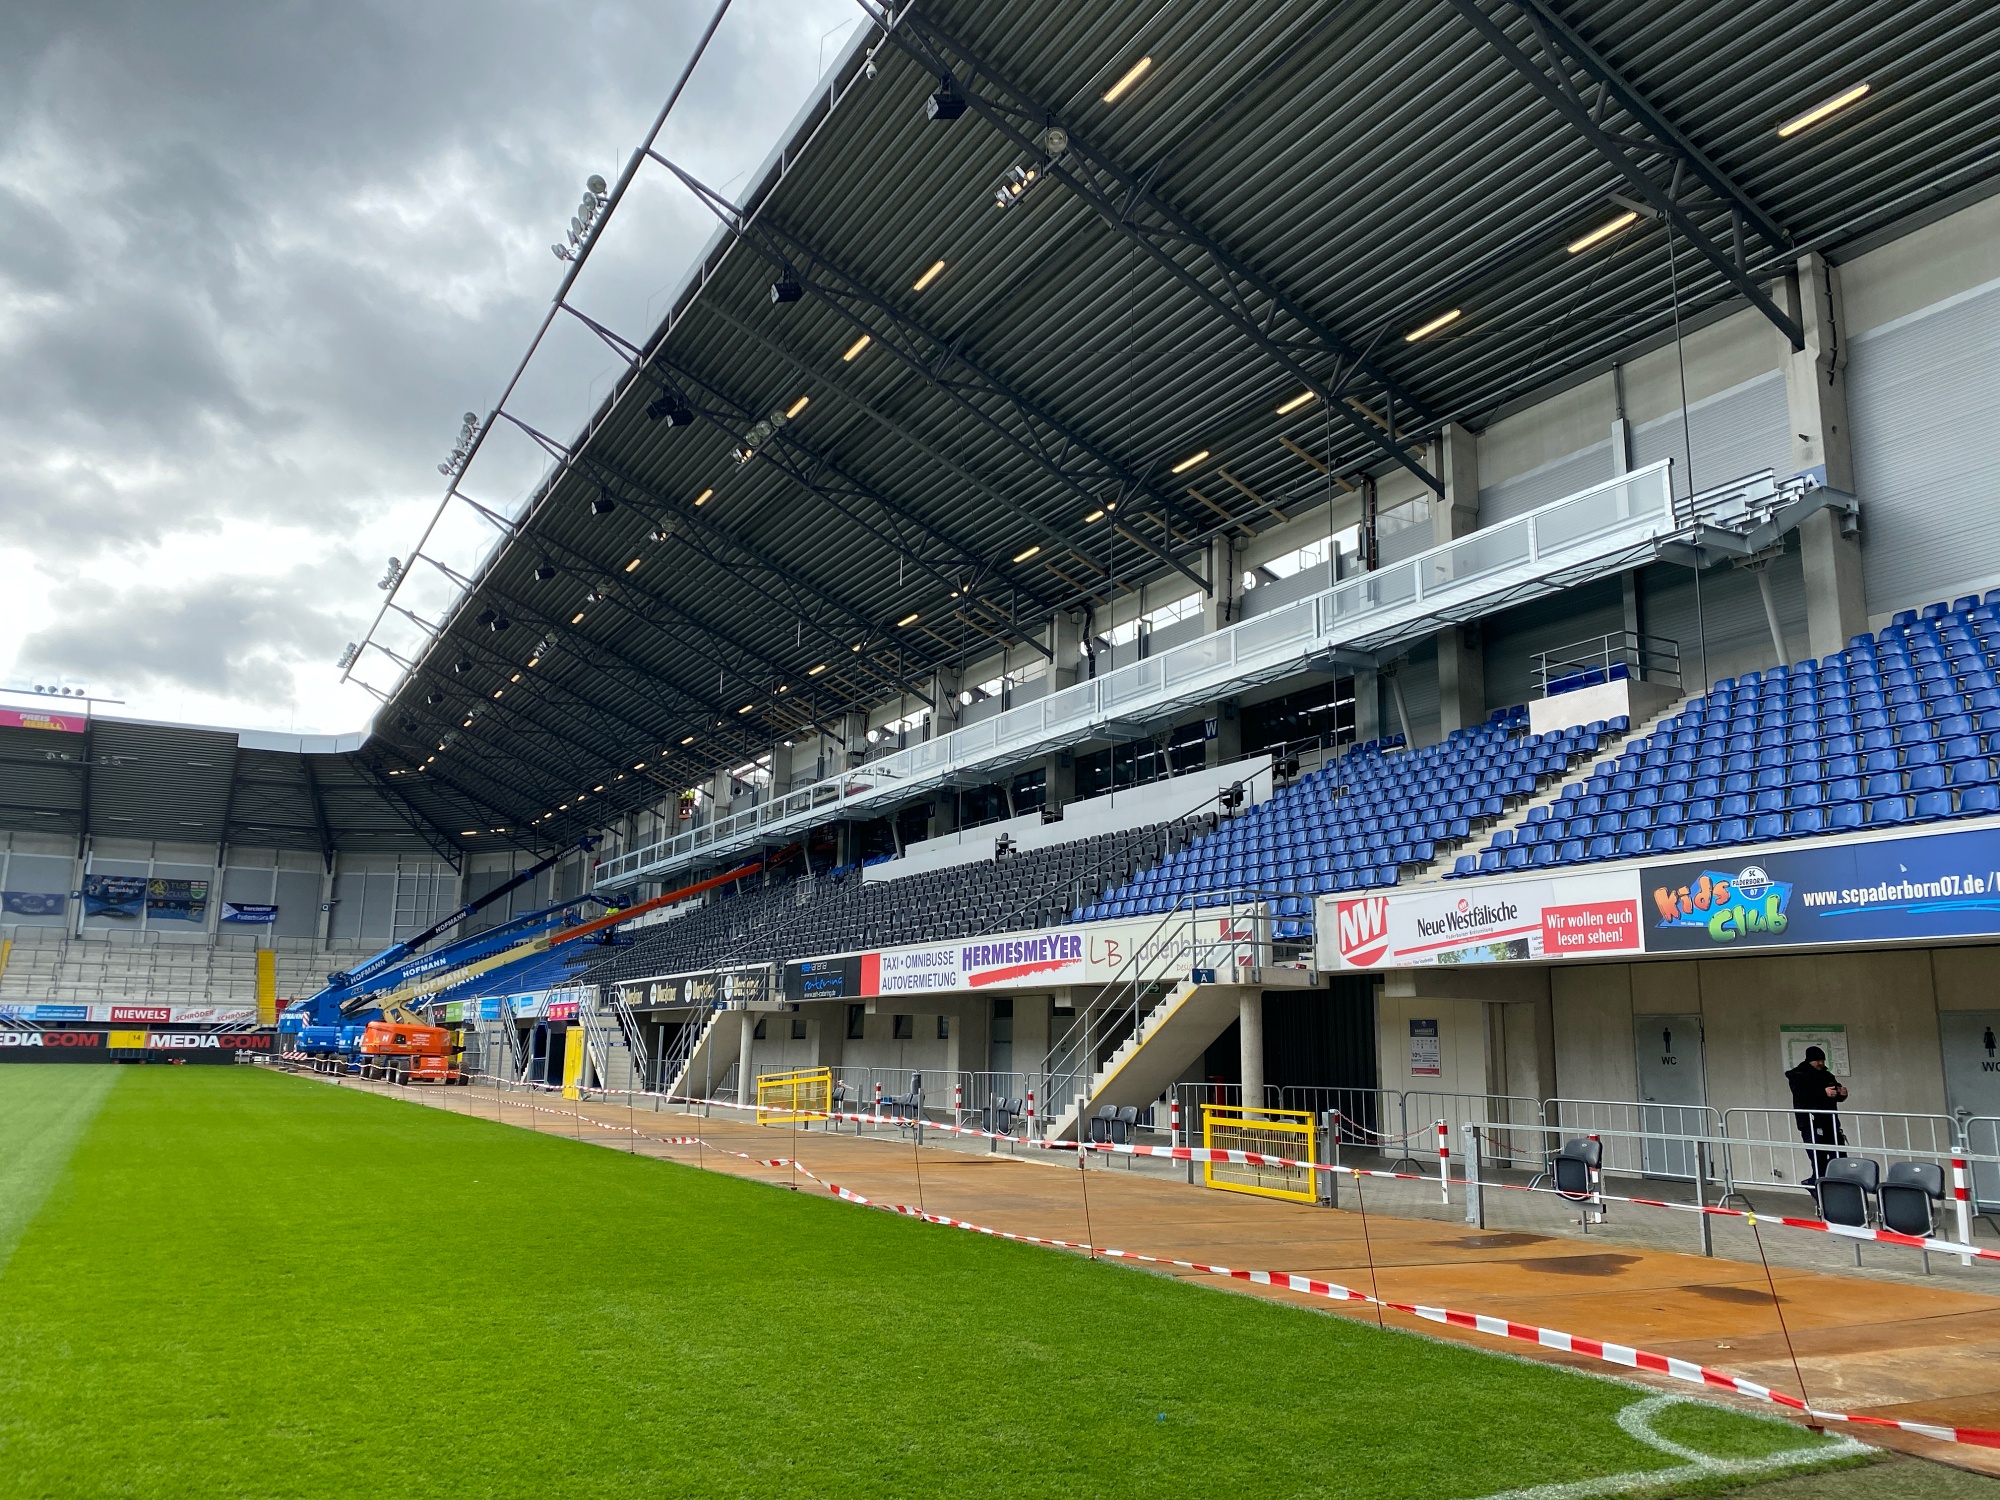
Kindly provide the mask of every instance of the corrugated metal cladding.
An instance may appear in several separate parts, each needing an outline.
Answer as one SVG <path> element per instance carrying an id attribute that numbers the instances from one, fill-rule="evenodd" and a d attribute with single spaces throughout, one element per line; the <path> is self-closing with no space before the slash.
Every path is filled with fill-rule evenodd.
<path id="1" fill-rule="evenodd" d="M 1536 468 L 1480 489 L 1479 512 L 1481 527 L 1496 524 L 1614 477 L 1617 473 L 1610 438 L 1541 465 Z"/>
<path id="2" fill-rule="evenodd" d="M 1995 419 L 1993 389 L 2000 366 L 2000 284 L 1991 284 L 1900 321 L 1853 336 L 1847 372 L 1849 408 L 1863 518 L 1863 569 L 1869 610 L 1883 613 L 2000 585 L 2000 422 Z"/>
<path id="3" fill-rule="evenodd" d="M 405 789 L 434 824 L 466 839 L 566 838 L 765 750 L 779 737 L 920 688 L 932 673 L 1036 634 L 1051 613 L 1205 565 L 1207 539 L 1326 491 L 1327 476 L 1390 466 L 1369 434 L 1421 448 L 1448 417 L 1480 430 L 1491 413 L 1619 355 L 1736 297 L 1718 268 L 1644 219 L 1582 254 L 1566 248 L 1615 211 L 1608 194 L 1629 186 L 1453 3 L 1274 1 L 1160 8 L 1153 0 L 921 0 L 876 48 L 872 81 L 855 51 L 742 205 L 756 216 L 749 238 L 719 241 L 660 330 L 656 364 L 605 401 L 580 458 L 552 477 L 360 752 L 378 770 L 438 759 Z M 1746 275 L 1769 281 L 1805 247 L 1838 248 L 1991 175 L 2000 72 L 1991 67 L 1991 0 L 1943 0 L 1898 10 L 1865 0 L 1738 0 L 1533 0 L 1584 37 L 1775 224 L 1745 237 Z M 1757 385 L 1693 412 L 1696 486 L 1785 461 L 1781 390 Z M 1324 332 L 1370 352 L 1374 368 L 1348 390 L 1368 411 L 1325 401 L 1277 413 L 1307 378 L 1328 386 L 1347 365 Z M 1048 122 L 1068 131 L 1069 149 L 1012 210 L 992 207 L 1001 172 L 1031 161 Z M 1788 141 L 1777 124 L 1849 79 L 1870 81 L 1872 102 Z M 740 467 L 730 456 L 749 428 L 805 394 L 810 405 Z M 1510 43 L 1534 49 L 1525 0 L 1477 0 Z M 927 124 L 923 103 L 949 69 L 970 106 L 954 124 Z M 647 419 L 664 379 L 698 414 L 692 426 Z M 1539 498 L 1527 478 L 1492 486 L 1494 515 Z M 1678 422 L 1635 434 L 1636 458 L 1679 447 Z M 1141 55 L 1153 69 L 1115 105 L 1101 95 Z M 805 294 L 773 307 L 767 288 L 789 266 Z M 1403 334 L 1451 308 L 1461 316 L 1437 337 Z M 1629 135 L 1638 122 L 1612 103 L 1604 128 Z M 528 647 L 561 636 L 518 685 Z M 948 268 L 922 292 L 913 283 L 937 259 Z"/>
<path id="4" fill-rule="evenodd" d="M 1632 431 L 1633 467 L 1641 467 L 1665 458 L 1673 461 L 1673 484 L 1676 495 L 1690 494 L 1689 446 L 1692 450 L 1692 480 L 1694 489 L 1708 489 L 1767 468 L 1784 477 L 1793 472 L 1788 424 L 1789 418 L 1782 372 L 1772 371 L 1688 405 L 1685 435 L 1680 412 L 1635 426 Z"/>

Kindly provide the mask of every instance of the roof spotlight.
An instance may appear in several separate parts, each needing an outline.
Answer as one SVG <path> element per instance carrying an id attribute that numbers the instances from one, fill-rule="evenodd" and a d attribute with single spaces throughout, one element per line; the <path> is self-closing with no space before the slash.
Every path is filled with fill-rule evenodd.
<path id="1" fill-rule="evenodd" d="M 940 85 L 928 98 L 926 104 L 926 117 L 933 122 L 951 122 L 963 115 L 967 103 L 957 90 L 955 78 L 948 74 L 941 78 Z"/>
<path id="2" fill-rule="evenodd" d="M 534 569 L 533 576 L 535 580 L 542 582 L 550 581 L 557 576 L 556 566 L 544 560 Z"/>
<path id="3" fill-rule="evenodd" d="M 693 422 L 695 415 L 692 408 L 678 392 L 669 391 L 660 393 L 644 410 L 649 420 L 664 421 L 671 427 L 687 426 Z"/>
<path id="4" fill-rule="evenodd" d="M 503 615 L 496 615 L 493 619 L 488 622 L 488 627 L 491 632 L 497 634 L 508 630 L 511 626 L 511 621 Z"/>
<path id="5" fill-rule="evenodd" d="M 461 658 L 453 664 L 452 669 L 454 673 L 462 675 L 473 670 L 474 663 L 468 658 Z"/>
<path id="6" fill-rule="evenodd" d="M 803 295 L 803 288 L 788 269 L 770 285 L 770 302 L 775 305 L 789 304 L 799 301 Z"/>
<path id="7" fill-rule="evenodd" d="M 616 502 L 605 488 L 600 488 L 598 495 L 592 500 L 590 508 L 593 515 L 600 516 L 610 513 L 616 509 Z"/>
<path id="8" fill-rule="evenodd" d="M 440 689 L 434 688 L 427 693 L 425 702 L 432 706 L 441 705 L 445 698 L 445 693 Z"/>

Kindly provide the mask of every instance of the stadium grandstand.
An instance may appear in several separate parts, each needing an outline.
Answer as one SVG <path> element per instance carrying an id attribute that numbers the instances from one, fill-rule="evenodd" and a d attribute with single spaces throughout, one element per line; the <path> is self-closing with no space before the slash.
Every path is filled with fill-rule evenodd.
<path id="1" fill-rule="evenodd" d="M 521 952 L 425 992 L 479 1060 L 545 1073 L 574 1028 L 602 1083 L 729 1089 L 795 1063 L 970 1077 L 1002 1099 L 1038 1089 L 1073 1130 L 1136 1050 L 1156 1113 L 1176 1088 L 1430 1088 L 1457 1096 L 1637 1098 L 1632 1031 L 1659 1007 L 1701 1016 L 1718 1055 L 1678 1104 L 1752 1105 L 1787 1026 L 1839 1022 L 1880 1109 L 2000 1115 L 1950 1051 L 1982 1001 L 1964 978 L 1992 919 L 1911 872 L 1992 869 L 1999 729 L 1994 331 L 2000 319 L 1987 75 L 1959 8 L 1931 7 L 1886 30 L 1868 6 L 1835 4 L 1804 30 L 1784 6 L 1649 2 L 1585 16 L 1532 0 L 1317 10 L 1268 4 L 1162 17 L 1142 7 L 907 5 L 870 13 L 748 186 L 727 193 L 650 144 L 596 202 L 549 318 L 586 327 L 626 368 L 578 432 L 536 432 L 504 402 L 466 428 L 439 515 L 483 506 L 465 477 L 491 433 L 527 433 L 547 457 L 540 482 L 435 623 L 406 606 L 407 566 L 341 668 L 384 700 L 368 732 L 321 740 L 138 723 L 68 704 L 12 717 L 1 998 L 17 1027 L 163 1005 L 176 1021 L 255 1027 L 322 981 L 539 867 L 449 931 L 459 941 L 527 921 Z M 701 203 L 715 228 L 655 327 L 604 327 L 564 295 L 637 173 Z M 1724 943 L 1667 895 L 1724 879 L 1754 909 Z M 1816 975 L 1860 949 L 1894 982 L 1834 1005 Z M 536 913 L 574 922 L 643 902 L 647 910 L 564 948 L 537 947 Z M 1691 973 L 1646 957 L 1766 953 Z M 1029 942 L 1081 957 L 980 965 Z M 1154 1028 L 1140 994 L 1207 1020 Z"/>

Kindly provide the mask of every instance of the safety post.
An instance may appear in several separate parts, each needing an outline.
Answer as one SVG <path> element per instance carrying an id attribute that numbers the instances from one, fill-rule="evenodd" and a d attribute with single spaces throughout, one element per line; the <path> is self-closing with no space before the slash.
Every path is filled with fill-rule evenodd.
<path id="1" fill-rule="evenodd" d="M 1972 1241 L 1972 1229 L 1968 1163 L 1963 1152 L 1955 1153 L 1952 1159 L 1952 1186 L 1959 1243 L 1969 1245 Z M 1972 1265 L 1972 1256 L 1960 1255 L 1961 1265 Z"/>
<path id="2" fill-rule="evenodd" d="M 956 1080 L 953 1087 L 954 1107 L 954 1123 L 963 1123 L 963 1087 L 962 1080 Z"/>
<path id="3" fill-rule="evenodd" d="M 1441 1202 L 1448 1206 L 1450 1202 L 1450 1164 L 1448 1125 L 1446 1119 L 1440 1118 L 1435 1123 L 1440 1171 Z"/>
<path id="4" fill-rule="evenodd" d="M 882 1098 L 882 1085 L 878 1078 L 873 1085 L 873 1108 L 871 1112 L 879 1116 L 881 1112 Z"/>
<path id="5" fill-rule="evenodd" d="M 1472 1227 L 1484 1229 L 1483 1198 L 1481 1190 L 1481 1145 L 1479 1127 L 1476 1123 L 1468 1121 L 1463 1124 L 1465 1139 L 1465 1187 L 1466 1221 Z"/>
<path id="6" fill-rule="evenodd" d="M 1714 1257 L 1712 1218 L 1707 1211 L 1707 1174 L 1705 1156 L 1706 1140 L 1696 1140 L 1693 1156 L 1695 1204 L 1698 1210 L 1697 1214 L 1699 1246 L 1703 1257 Z"/>
<path id="7" fill-rule="evenodd" d="M 1587 1138 L 1599 1145 L 1598 1164 L 1591 1167 L 1590 1176 L 1592 1194 L 1590 1211 L 1595 1213 L 1595 1222 L 1602 1224 L 1607 1221 L 1607 1216 L 1602 1189 L 1603 1185 L 1603 1176 L 1601 1162 L 1601 1138 L 1593 1132 Z"/>
<path id="8" fill-rule="evenodd" d="M 1333 1171 L 1321 1171 L 1314 1174 L 1321 1182 L 1320 1201 L 1328 1208 L 1338 1208 L 1338 1173 Z M 1323 1134 L 1322 1140 L 1329 1147 L 1321 1153 L 1322 1160 L 1331 1161 L 1333 1153 L 1330 1146 L 1337 1138 L 1339 1116 L 1337 1111 L 1329 1110 L 1320 1115 L 1320 1123 Z"/>
<path id="9" fill-rule="evenodd" d="M 1035 1091 L 1031 1088 L 1026 1091 L 1026 1102 L 1027 1140 L 1032 1141 L 1037 1138 Z"/>
<path id="10" fill-rule="evenodd" d="M 1183 1144 L 1181 1134 L 1181 1105 L 1177 1094 L 1170 1100 L 1170 1145 L 1177 1149 Z"/>

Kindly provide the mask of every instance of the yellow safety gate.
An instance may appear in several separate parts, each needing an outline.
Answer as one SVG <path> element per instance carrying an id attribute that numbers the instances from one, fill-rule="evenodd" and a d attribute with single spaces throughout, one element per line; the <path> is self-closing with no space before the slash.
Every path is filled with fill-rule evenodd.
<path id="1" fill-rule="evenodd" d="M 831 1110 L 832 1080 L 830 1068 L 816 1068 L 757 1076 L 758 1123 L 763 1124 L 786 1124 L 826 1117 Z"/>
<path id="2" fill-rule="evenodd" d="M 1307 1163 L 1316 1162 L 1316 1128 L 1310 1111 L 1277 1110 L 1233 1105 L 1203 1104 L 1201 1108 L 1202 1142 L 1205 1149 L 1249 1152 Z M 1315 1173 L 1307 1166 L 1284 1166 L 1204 1161 L 1204 1182 L 1211 1188 L 1306 1202 L 1316 1201 Z"/>

